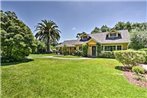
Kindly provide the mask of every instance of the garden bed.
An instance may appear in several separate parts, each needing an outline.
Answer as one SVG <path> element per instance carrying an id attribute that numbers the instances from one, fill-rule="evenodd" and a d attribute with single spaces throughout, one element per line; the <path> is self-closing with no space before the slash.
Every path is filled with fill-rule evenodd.
<path id="1" fill-rule="evenodd" d="M 138 86 L 147 88 L 147 74 L 143 74 L 140 76 L 139 76 L 134 73 L 130 71 L 124 71 L 124 75 L 130 83 L 134 84 Z"/>

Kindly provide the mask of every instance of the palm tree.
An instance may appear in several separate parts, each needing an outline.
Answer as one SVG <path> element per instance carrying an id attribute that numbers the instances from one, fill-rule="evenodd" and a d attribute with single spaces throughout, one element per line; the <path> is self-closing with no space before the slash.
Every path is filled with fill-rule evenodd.
<path id="1" fill-rule="evenodd" d="M 36 34 L 35 36 L 36 38 L 45 42 L 47 46 L 47 52 L 50 53 L 51 52 L 50 48 L 51 42 L 54 42 L 59 40 L 60 38 L 60 29 L 59 31 L 58 27 L 55 22 L 54 22 L 50 20 L 42 20 L 40 24 L 39 22 L 36 28 L 37 33 Z"/>

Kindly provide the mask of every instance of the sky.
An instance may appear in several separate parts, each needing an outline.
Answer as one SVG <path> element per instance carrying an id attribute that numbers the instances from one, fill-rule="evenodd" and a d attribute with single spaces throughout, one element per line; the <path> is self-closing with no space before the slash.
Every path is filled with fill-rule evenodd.
<path id="1" fill-rule="evenodd" d="M 110 27 L 112 27 L 119 21 L 128 22 L 126 21 L 135 22 L 147 22 L 147 2 L 146 0 L 138 1 L 91 1 L 85 1 L 81 0 L 83 1 L 2 1 L 1 4 L 1 9 L 5 11 L 14 11 L 20 20 L 21 20 L 27 25 L 30 27 L 34 35 L 35 35 L 35 27 L 40 21 L 45 19 L 50 20 L 52 20 L 58 25 L 61 32 L 61 37 L 59 42 L 66 40 L 76 39 L 76 34 L 80 32 L 85 32 L 89 33 L 96 27 L 101 27 L 102 25 L 106 25 Z"/>

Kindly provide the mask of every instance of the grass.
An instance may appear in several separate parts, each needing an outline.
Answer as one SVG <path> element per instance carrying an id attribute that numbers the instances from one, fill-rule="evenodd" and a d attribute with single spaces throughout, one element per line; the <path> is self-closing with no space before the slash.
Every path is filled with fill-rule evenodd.
<path id="1" fill-rule="evenodd" d="M 66 58 L 80 58 L 80 56 L 76 56 L 68 55 L 63 56 L 65 55 L 56 55 L 53 57 L 57 57 Z"/>
<path id="2" fill-rule="evenodd" d="M 39 58 L 47 56 L 59 57 L 64 58 L 80 58 L 80 56 L 78 56 L 66 55 L 65 56 L 63 55 L 51 54 L 30 54 L 29 57 L 32 58 Z"/>
<path id="3" fill-rule="evenodd" d="M 30 54 L 29 57 L 32 58 L 40 58 L 46 56 L 56 56 L 56 54 Z"/>
<path id="4" fill-rule="evenodd" d="M 115 69 L 115 65 L 116 66 L 120 65 L 120 63 L 113 59 L 100 59 L 78 60 L 61 60 L 42 58 L 34 58 L 34 61 L 27 62 L 18 64 L 13 64 L 10 66 L 2 66 L 2 98 L 15 98 L 13 97 L 20 98 L 73 98 L 147 98 L 147 89 L 138 87 L 132 84 L 128 83 L 129 82 L 125 79 L 120 70 Z"/>

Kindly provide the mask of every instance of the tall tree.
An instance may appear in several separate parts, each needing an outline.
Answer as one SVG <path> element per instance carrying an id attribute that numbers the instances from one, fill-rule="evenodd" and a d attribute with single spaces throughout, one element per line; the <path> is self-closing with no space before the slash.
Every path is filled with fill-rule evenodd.
<path id="1" fill-rule="evenodd" d="M 123 22 L 119 22 L 113 27 L 117 30 L 125 30 L 126 28 L 126 24 Z"/>
<path id="2" fill-rule="evenodd" d="M 94 30 L 92 30 L 91 34 L 98 33 L 102 32 L 101 31 L 100 28 L 96 27 L 95 26 Z"/>
<path id="3" fill-rule="evenodd" d="M 137 32 L 139 31 L 135 32 L 132 32 L 131 37 L 131 42 L 129 47 L 133 49 L 137 49 L 135 50 L 147 47 L 147 31 L 143 31 Z"/>
<path id="4" fill-rule="evenodd" d="M 103 25 L 101 28 L 102 33 L 103 32 L 106 32 L 110 30 L 110 29 L 107 25 Z"/>
<path id="5" fill-rule="evenodd" d="M 60 38 L 60 29 L 59 31 L 58 27 L 54 21 L 50 20 L 42 20 L 40 24 L 39 22 L 36 28 L 37 33 L 36 34 L 35 36 L 36 38 L 45 42 L 47 46 L 47 52 L 49 53 L 52 51 L 50 49 L 51 41 L 58 41 Z"/>

